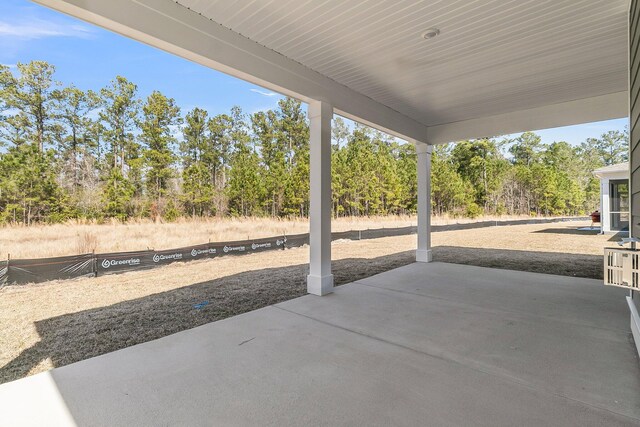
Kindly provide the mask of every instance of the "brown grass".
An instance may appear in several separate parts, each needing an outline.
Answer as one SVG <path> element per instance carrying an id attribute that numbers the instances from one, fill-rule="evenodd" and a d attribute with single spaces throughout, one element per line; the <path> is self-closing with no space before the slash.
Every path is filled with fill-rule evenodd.
<path id="1" fill-rule="evenodd" d="M 281 252 L 269 252 L 185 263 L 178 263 L 156 269 L 125 274 L 22 286 L 10 286 L 0 290 L 0 382 L 5 382 L 163 336 L 305 294 L 308 248 L 297 248 Z M 434 260 L 595 278 L 602 277 L 602 247 L 611 246 L 610 236 L 597 235 L 593 232 L 579 232 L 575 228 L 589 224 L 572 222 L 551 224 L 498 227 L 433 233 Z M 412 262 L 416 236 L 401 236 L 362 241 L 338 241 L 333 244 L 332 253 L 336 283 L 343 284 Z M 208 305 L 198 310 L 194 305 L 208 300 Z"/>
<path id="2" fill-rule="evenodd" d="M 79 233 L 78 233 L 76 250 L 77 254 L 81 254 L 90 253 L 96 252 L 98 245 L 98 239 L 95 233 L 88 231 L 84 231 Z"/>
<path id="3" fill-rule="evenodd" d="M 177 248 L 201 243 L 253 239 L 284 234 L 289 235 L 308 232 L 308 221 L 304 219 L 241 218 L 233 219 L 202 218 L 200 219 L 182 219 L 172 223 L 148 221 L 136 221 L 123 224 L 115 221 L 107 224 L 99 224 L 83 221 L 51 225 L 21 226 L 10 226 L 0 227 L 0 259 L 6 259 L 9 254 L 13 258 L 35 258 L 74 255 L 82 253 L 132 251 L 136 250 Z M 332 221 L 332 231 L 362 230 L 366 229 L 402 227 L 416 224 L 416 217 L 406 216 L 394 217 L 342 218 Z M 454 218 L 446 216 L 433 218 L 433 224 L 445 224 L 469 222 L 474 220 Z M 507 219 L 515 219 L 524 217 L 500 217 L 488 216 L 480 220 Z"/>
<path id="4" fill-rule="evenodd" d="M 117 222 L 105 224 L 83 223 L 68 223 L 52 225 L 40 225 L 28 227 L 14 226 L 0 228 L 0 260 L 10 254 L 12 258 L 30 258 L 73 255 L 80 253 L 131 251 L 135 250 L 175 248 L 210 242 L 252 239 L 286 234 L 290 235 L 308 232 L 308 224 L 307 220 L 283 220 L 264 218 L 250 218 L 228 219 L 204 218 L 202 219 L 184 219 L 171 223 L 147 221 L 139 221 L 122 224 Z M 416 222 L 410 217 L 394 217 L 392 218 L 375 218 L 356 220 L 350 218 L 334 221 L 333 227 L 334 231 L 344 231 L 355 228 L 401 227 Z"/>

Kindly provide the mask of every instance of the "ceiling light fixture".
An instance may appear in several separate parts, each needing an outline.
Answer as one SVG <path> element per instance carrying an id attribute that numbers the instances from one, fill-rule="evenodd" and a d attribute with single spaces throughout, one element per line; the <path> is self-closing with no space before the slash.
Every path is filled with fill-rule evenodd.
<path id="1" fill-rule="evenodd" d="M 432 28 L 425 30 L 421 35 L 424 39 L 428 40 L 433 38 L 440 34 L 440 30 L 437 28 Z"/>

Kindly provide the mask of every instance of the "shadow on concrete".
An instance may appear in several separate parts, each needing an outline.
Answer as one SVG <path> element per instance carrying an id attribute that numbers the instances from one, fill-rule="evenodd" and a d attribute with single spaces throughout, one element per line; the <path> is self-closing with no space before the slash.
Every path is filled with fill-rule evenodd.
<path id="1" fill-rule="evenodd" d="M 618 242 L 622 241 L 623 238 L 628 238 L 629 236 L 629 231 L 627 230 L 622 230 L 624 231 L 620 231 L 612 235 L 608 240 L 608 241 L 613 242 Z"/>
<path id="2" fill-rule="evenodd" d="M 26 349 L 0 369 L 0 383 L 15 380 L 29 375 L 29 371 L 48 358 L 56 368 L 61 366 L 169 335 L 181 331 L 305 295 L 308 264 L 249 271 L 99 308 L 72 313 L 38 321 L 34 324 L 41 339 L 38 343 Z M 441 246 L 433 249 L 434 261 L 543 273 L 593 278 L 602 278 L 602 256 Z M 336 284 L 340 285 L 358 280 L 414 262 L 414 251 L 406 251 L 375 258 L 353 258 L 334 261 L 332 265 Z"/>

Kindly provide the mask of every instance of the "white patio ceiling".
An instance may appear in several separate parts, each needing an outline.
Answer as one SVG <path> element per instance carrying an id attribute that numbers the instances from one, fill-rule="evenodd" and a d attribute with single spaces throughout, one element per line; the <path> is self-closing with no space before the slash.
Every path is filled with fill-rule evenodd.
<path id="1" fill-rule="evenodd" d="M 306 101 L 314 98 L 331 102 L 340 113 L 402 136 L 431 143 L 622 117 L 627 116 L 627 24 L 628 0 L 445 0 L 435 1 L 389 0 L 236 0 L 110 0 L 36 0 L 44 4 L 220 70 Z M 424 40 L 420 33 L 434 26 L 442 32 L 432 40 Z"/>

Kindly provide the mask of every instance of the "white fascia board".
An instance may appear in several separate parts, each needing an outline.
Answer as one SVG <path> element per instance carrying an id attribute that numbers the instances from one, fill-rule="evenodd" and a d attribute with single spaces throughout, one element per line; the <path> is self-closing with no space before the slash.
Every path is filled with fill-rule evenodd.
<path id="1" fill-rule="evenodd" d="M 628 117 L 628 91 L 615 93 L 512 112 L 503 114 L 432 126 L 428 128 L 427 140 L 431 144 L 439 144 L 477 138 L 495 136 L 592 122 L 613 119 Z"/>
<path id="2" fill-rule="evenodd" d="M 40 4 L 200 64 L 308 103 L 314 100 L 324 101 L 332 105 L 337 113 L 379 129 L 404 139 L 426 140 L 427 126 L 412 119 L 284 56 L 218 24 L 170 0 L 33 0 Z"/>
<path id="3" fill-rule="evenodd" d="M 609 172 L 595 173 L 594 171 L 594 175 L 598 178 L 602 180 L 617 180 L 628 179 L 629 175 L 628 171 L 619 171 L 617 172 Z"/>

